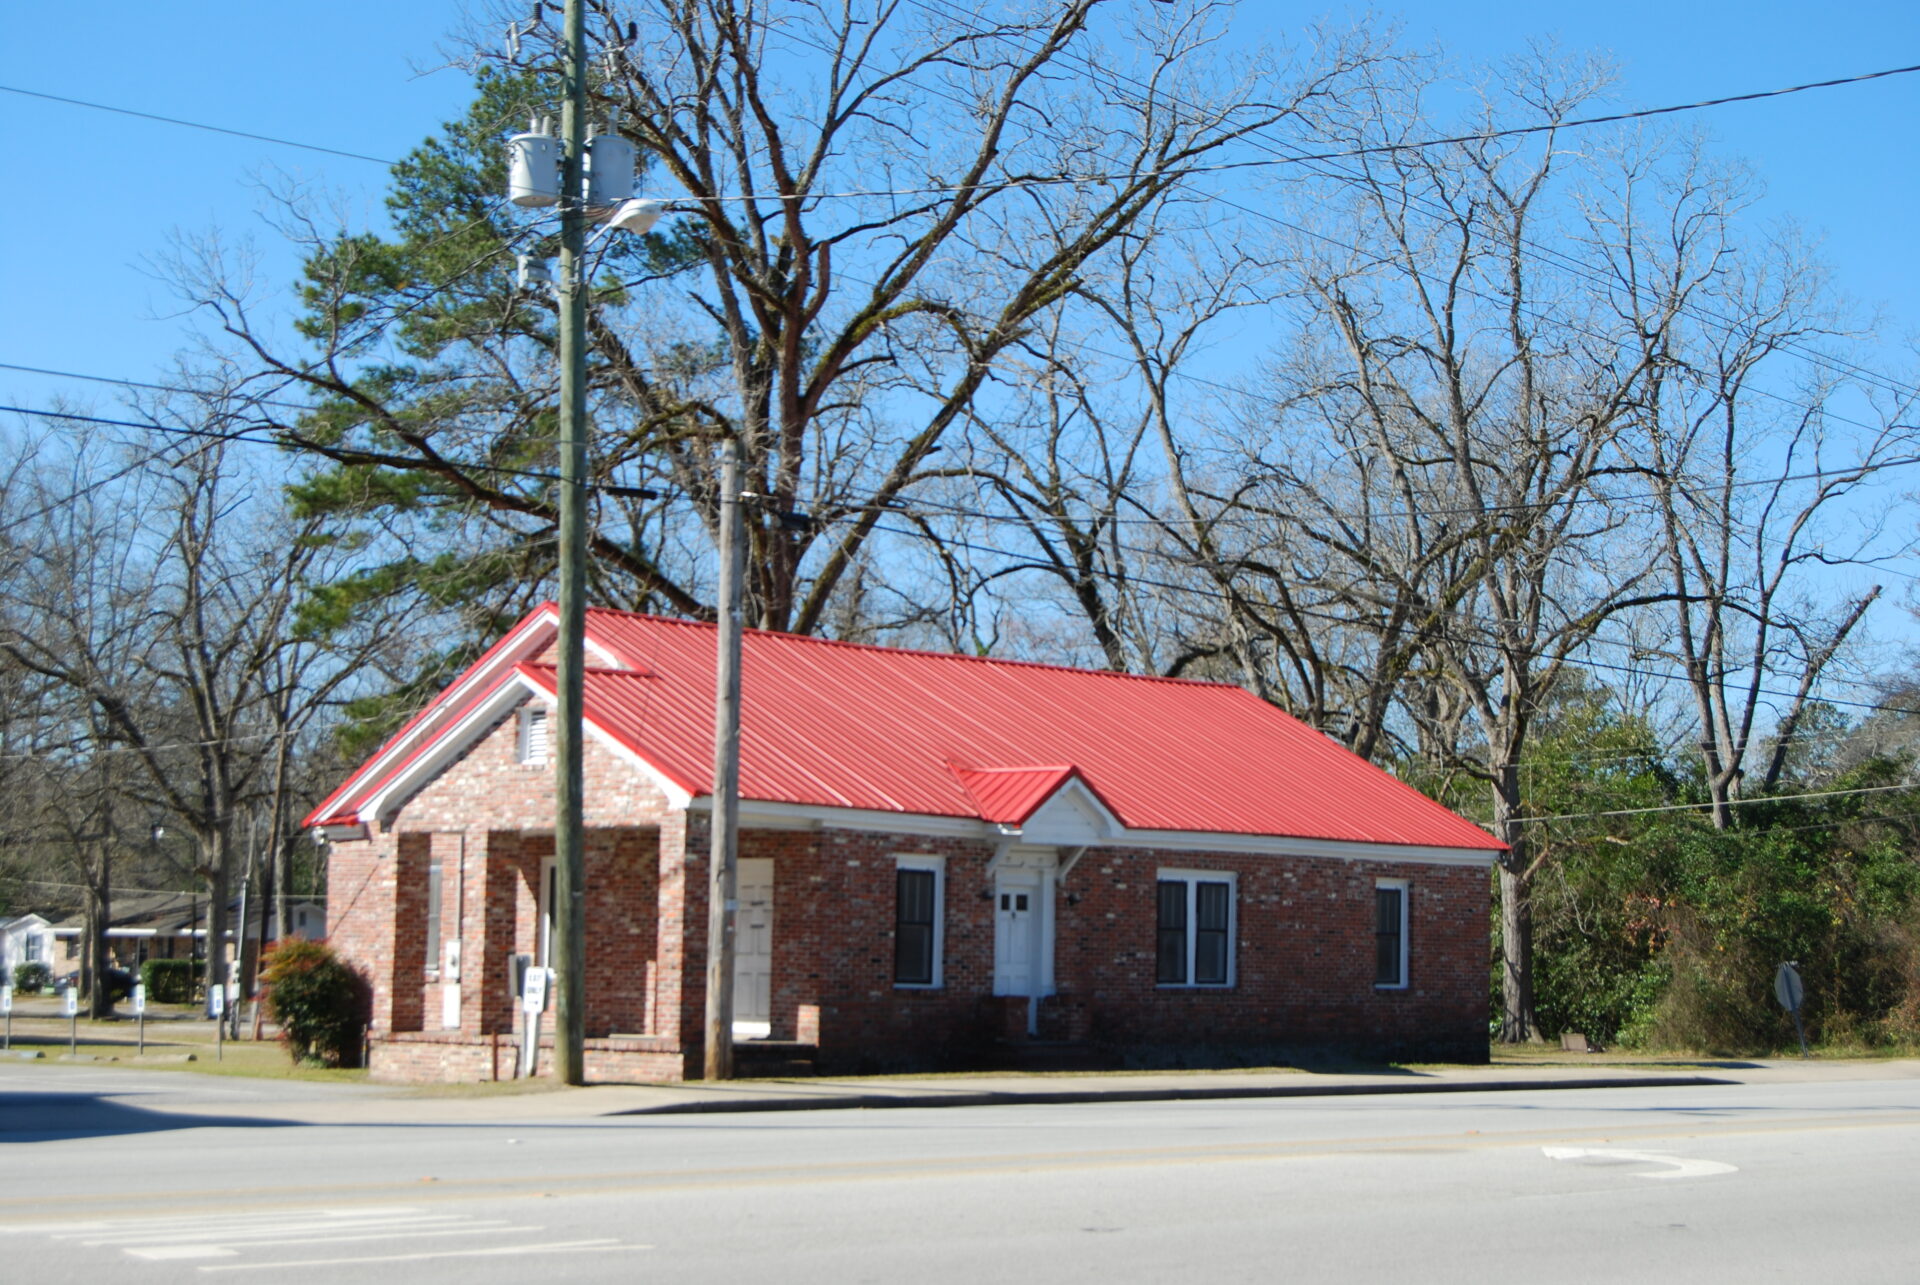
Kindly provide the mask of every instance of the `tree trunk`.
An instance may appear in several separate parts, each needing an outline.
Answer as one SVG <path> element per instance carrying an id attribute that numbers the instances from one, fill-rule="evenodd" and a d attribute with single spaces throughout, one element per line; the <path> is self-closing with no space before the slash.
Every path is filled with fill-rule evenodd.
<path id="1" fill-rule="evenodd" d="M 1531 899 L 1532 877 L 1530 843 L 1519 817 L 1519 765 L 1510 763 L 1500 766 L 1494 788 L 1496 832 L 1509 846 L 1498 862 L 1501 927 L 1501 1018 L 1499 1042 L 1510 1044 L 1534 1042 L 1542 1039 L 1535 1016 L 1532 960 L 1533 922 Z"/>

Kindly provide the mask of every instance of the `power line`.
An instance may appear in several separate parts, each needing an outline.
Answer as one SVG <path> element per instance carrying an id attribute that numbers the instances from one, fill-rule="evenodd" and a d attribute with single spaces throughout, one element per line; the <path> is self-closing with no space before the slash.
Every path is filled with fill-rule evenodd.
<path id="1" fill-rule="evenodd" d="M 1527 824 L 1633 816 L 1680 812 L 1698 812 L 1714 808 L 1716 803 L 1706 802 L 1542 816 L 1526 816 L 1511 818 L 1518 823 Z M 1897 791 L 1908 791 L 1920 788 L 1920 781 L 1897 785 L 1802 793 L 1789 795 L 1774 795 L 1726 800 L 1722 806 L 1733 807 L 1856 796 Z"/>
<path id="2" fill-rule="evenodd" d="M 1471 135 L 1412 144 L 1380 145 L 1340 153 L 1314 154 L 1301 152 L 1285 141 L 1271 137 L 1270 125 L 1247 136 L 1246 142 L 1267 151 L 1279 163 L 1313 165 L 1317 162 L 1493 139 L 1513 135 L 1673 113 L 1870 80 L 1917 70 L 1911 67 L 1685 105 Z M 1920 391 L 1893 378 L 1791 340 L 1781 345 L 1810 363 L 1856 376 L 1900 396 L 1920 396 Z M 1158 86 L 1104 66 L 1084 54 L 1068 49 L 1061 58 L 1077 62 L 1091 75 L 1188 108 L 1197 106 Z M 1519 240 L 1538 259 L 1547 259 L 1595 284 L 1608 285 L 1602 276 L 1570 255 L 1524 235 Z M 917 7 L 944 20 L 962 24 L 971 16 L 940 0 L 911 0 Z M 1728 328 L 1735 324 L 1690 302 L 1680 313 Z M 1346 168 L 1313 168 L 1314 173 L 1352 185 L 1361 182 L 1361 176 Z M 1445 208 L 1431 198 L 1408 191 L 1411 203 L 1445 216 Z M 1031 47 L 1006 32 L 971 31 L 1029 51 Z"/>
<path id="3" fill-rule="evenodd" d="M 1008 559 L 1016 570 L 1040 570 L 1059 576 L 1064 568 L 1014 551 L 942 536 L 942 547 L 962 548 Z M 1655 671 L 1584 657 L 1571 662 L 1582 668 L 1603 670 L 1663 682 L 1687 682 L 1685 674 Z M 1531 659 L 1552 658 L 1552 653 L 1529 647 L 1514 647 L 1488 635 L 1476 638 L 1437 630 L 1431 636 L 1438 640 L 1464 646 L 1500 646 Z M 1218 591 L 1130 574 L 1125 577 L 1129 583 L 1209 599 L 1218 598 Z M 1920 709 L 1832 697 L 1821 697 L 1825 703 L 1876 712 L 1920 716 Z M 1337 624 L 1354 625 L 1355 621 L 1329 612 L 1296 607 L 1292 614 Z M 1474 616 L 1458 611 L 1438 613 L 1439 618 L 1458 621 L 1484 631 L 1486 626 Z M 921 532 L 874 522 L 874 529 L 914 539 L 922 538 Z M 1757 695 L 1795 700 L 1799 694 L 1763 687 L 1754 689 Z M 1595 635 L 1585 640 L 1586 645 L 1605 645 L 1632 648 L 1632 644 Z M 1120 546 L 1123 551 L 1151 555 L 1149 551 Z M 1866 684 L 1828 679 L 1851 687 Z"/>
<path id="4" fill-rule="evenodd" d="M 390 167 L 398 163 L 385 158 L 222 126 L 6 85 L 0 85 L 0 91 L 13 94 L 188 128 L 378 164 Z"/>

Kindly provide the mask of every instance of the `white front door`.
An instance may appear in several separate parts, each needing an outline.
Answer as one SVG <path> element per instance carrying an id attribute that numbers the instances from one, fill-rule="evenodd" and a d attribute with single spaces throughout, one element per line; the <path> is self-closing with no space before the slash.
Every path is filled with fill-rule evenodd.
<path id="1" fill-rule="evenodd" d="M 734 1018 L 735 1035 L 752 1038 L 770 1034 L 773 906 L 773 860 L 764 858 L 742 858 L 737 863 L 737 908 L 735 929 Z"/>
<path id="2" fill-rule="evenodd" d="M 998 995 L 1031 996 L 1041 994 L 1042 973 L 1040 956 L 1043 934 L 1042 882 L 1040 872 L 1028 869 L 1005 869 L 996 878 L 995 961 L 994 993 Z"/>

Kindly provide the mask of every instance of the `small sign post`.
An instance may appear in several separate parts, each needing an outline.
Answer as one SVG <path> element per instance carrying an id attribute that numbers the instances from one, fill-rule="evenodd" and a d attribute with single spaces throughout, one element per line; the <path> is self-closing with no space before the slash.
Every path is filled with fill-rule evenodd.
<path id="1" fill-rule="evenodd" d="M 77 1053 L 77 1023 L 78 1001 L 78 986 L 77 982 L 68 986 L 63 993 L 64 997 L 64 1011 L 69 1020 L 70 1026 L 69 1055 L 72 1056 Z"/>
<path id="2" fill-rule="evenodd" d="M 223 1061 L 223 1049 L 225 1025 L 225 986 L 215 983 L 210 989 L 208 1003 L 215 1024 L 216 1036 L 216 1061 Z"/>
<path id="3" fill-rule="evenodd" d="M 1804 986 L 1795 966 L 1795 960 L 1780 963 L 1776 973 L 1774 988 L 1777 1001 L 1792 1015 L 1803 1058 L 1810 1058 L 1800 1011 L 1804 998 Z"/>
<path id="4" fill-rule="evenodd" d="M 0 1044 L 0 1048 L 10 1051 L 11 1041 L 11 1024 L 13 1008 L 13 987 L 9 985 L 0 985 L 0 1012 L 4 1013 L 5 1028 L 4 1037 L 4 1044 Z"/>
<path id="5" fill-rule="evenodd" d="M 525 971 L 521 1000 L 525 1019 L 526 1047 L 524 1056 L 525 1074 L 529 1079 L 536 1074 L 542 1014 L 546 1005 L 551 970 L 540 967 L 530 967 Z"/>
<path id="6" fill-rule="evenodd" d="M 144 983 L 136 983 L 133 987 L 131 999 L 137 1021 L 138 1037 L 138 1054 L 144 1057 L 144 1022 L 146 1007 L 146 989 Z"/>

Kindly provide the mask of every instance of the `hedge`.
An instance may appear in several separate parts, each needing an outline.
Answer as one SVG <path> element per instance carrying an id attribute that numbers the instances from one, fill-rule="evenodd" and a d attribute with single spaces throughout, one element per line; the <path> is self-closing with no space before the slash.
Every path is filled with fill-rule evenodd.
<path id="1" fill-rule="evenodd" d="M 199 983 L 200 962 L 188 959 L 150 959 L 141 965 L 140 977 L 149 1001 L 155 1003 L 189 1004 L 194 1002 Z"/>

